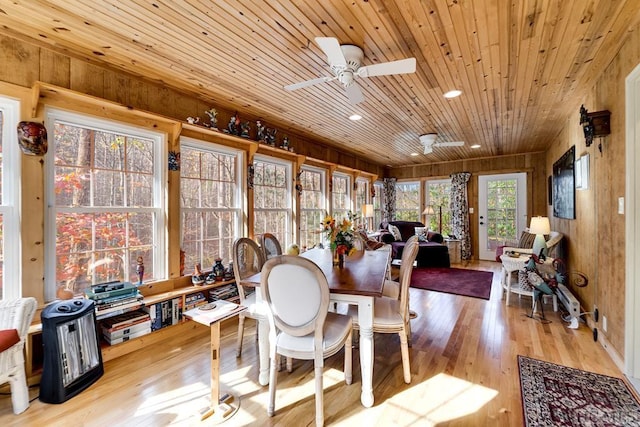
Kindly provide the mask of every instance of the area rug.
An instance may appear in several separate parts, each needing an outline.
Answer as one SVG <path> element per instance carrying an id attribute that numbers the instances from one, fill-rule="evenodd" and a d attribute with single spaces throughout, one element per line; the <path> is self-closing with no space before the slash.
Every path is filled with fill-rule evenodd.
<path id="1" fill-rule="evenodd" d="M 417 268 L 413 270 L 411 278 L 411 287 L 472 297 L 480 298 L 488 300 L 490 296 L 493 274 L 492 272 L 454 268 Z"/>
<path id="2" fill-rule="evenodd" d="M 546 362 L 518 355 L 518 359 L 525 426 L 636 426 L 640 425 L 640 406 L 627 386 L 622 379 L 598 374 Z"/>

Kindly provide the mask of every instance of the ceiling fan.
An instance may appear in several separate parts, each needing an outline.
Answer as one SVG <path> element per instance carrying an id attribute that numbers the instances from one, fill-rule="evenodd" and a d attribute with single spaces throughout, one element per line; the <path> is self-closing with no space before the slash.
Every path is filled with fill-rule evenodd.
<path id="1" fill-rule="evenodd" d="M 424 134 L 419 136 L 420 141 L 424 146 L 424 154 L 428 154 L 432 153 L 434 147 L 443 147 L 464 146 L 464 142 L 462 141 L 440 142 L 436 142 L 437 134 L 435 133 Z"/>
<path id="2" fill-rule="evenodd" d="M 340 45 L 337 39 L 332 37 L 316 37 L 315 41 L 325 54 L 331 70 L 334 76 L 330 77 L 322 77 L 285 86 L 284 88 L 290 91 L 334 80 L 338 80 L 345 89 L 348 99 L 353 105 L 363 101 L 364 97 L 359 87 L 353 83 L 356 78 L 360 78 L 396 74 L 414 73 L 416 69 L 416 58 L 410 58 L 365 66 L 361 66 L 365 55 L 360 47 L 348 44 Z"/>

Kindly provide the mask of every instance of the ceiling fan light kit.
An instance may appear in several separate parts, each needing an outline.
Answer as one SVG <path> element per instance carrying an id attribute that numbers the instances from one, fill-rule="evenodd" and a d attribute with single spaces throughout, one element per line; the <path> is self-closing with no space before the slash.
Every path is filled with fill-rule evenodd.
<path id="1" fill-rule="evenodd" d="M 350 103 L 355 104 L 364 101 L 364 97 L 359 87 L 353 83 L 358 78 L 364 78 L 376 76 L 399 74 L 414 73 L 416 69 L 416 62 L 414 57 L 401 60 L 381 63 L 367 66 L 362 66 L 364 58 L 364 52 L 360 47 L 350 44 L 340 45 L 337 39 L 333 37 L 316 37 L 315 41 L 325 54 L 334 77 L 322 77 L 285 86 L 284 88 L 291 91 L 322 83 L 338 80 L 344 88 Z"/>
<path id="2" fill-rule="evenodd" d="M 420 141 L 424 147 L 424 154 L 429 154 L 433 152 L 433 147 L 445 147 L 464 146 L 464 141 L 456 141 L 436 142 L 437 134 L 435 133 L 428 133 L 419 136 Z"/>

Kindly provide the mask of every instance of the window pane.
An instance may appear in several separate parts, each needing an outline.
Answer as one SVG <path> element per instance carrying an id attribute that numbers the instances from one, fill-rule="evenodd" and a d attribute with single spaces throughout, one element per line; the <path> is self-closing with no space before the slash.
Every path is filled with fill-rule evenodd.
<path id="1" fill-rule="evenodd" d="M 290 181 L 288 177 L 291 168 L 286 164 L 260 160 L 255 160 L 254 165 L 254 236 L 268 232 L 274 234 L 278 239 L 283 247 L 286 247 L 291 239 L 290 232 L 291 210 Z"/>
<path id="2" fill-rule="evenodd" d="M 419 198 L 419 183 L 396 183 L 396 220 L 416 221 L 420 221 L 420 214 L 419 209 L 420 205 Z"/>

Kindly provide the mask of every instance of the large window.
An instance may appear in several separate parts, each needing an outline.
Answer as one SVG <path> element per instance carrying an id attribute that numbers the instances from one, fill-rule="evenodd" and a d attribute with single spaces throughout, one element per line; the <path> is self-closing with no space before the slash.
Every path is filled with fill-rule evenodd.
<path id="1" fill-rule="evenodd" d="M 291 196 L 291 163 L 256 155 L 254 162 L 254 232 L 255 236 L 268 232 L 276 236 L 284 249 L 292 242 L 291 223 L 292 219 Z"/>
<path id="2" fill-rule="evenodd" d="M 180 181 L 181 219 L 181 247 L 185 254 L 185 267 L 190 268 L 199 262 L 204 269 L 210 269 L 219 256 L 225 264 L 232 260 L 233 241 L 239 236 L 240 208 L 239 164 L 243 164 L 241 154 L 236 151 L 186 138 L 181 138 L 181 177 Z"/>
<path id="3" fill-rule="evenodd" d="M 369 198 L 369 180 L 361 178 L 357 178 L 355 186 L 355 213 L 359 216 L 361 216 L 363 212 L 363 207 L 367 202 Z"/>
<path id="4" fill-rule="evenodd" d="M 415 221 L 420 221 L 420 211 L 419 192 L 420 186 L 418 182 L 401 182 L 396 184 L 396 220 Z"/>
<path id="5" fill-rule="evenodd" d="M 16 131 L 16 126 L 18 122 L 19 102 L 9 99 L 0 97 L 0 285 L 0 299 L 11 299 L 21 297 L 21 291 L 20 260 L 21 244 L 20 246 L 19 206 L 20 161 Z"/>
<path id="6" fill-rule="evenodd" d="M 48 211 L 46 227 L 47 243 L 46 287 L 45 292 L 47 300 L 53 300 L 56 286 L 63 285 L 77 293 L 92 285 L 112 281 L 136 281 L 136 259 L 142 257 L 145 268 L 145 280 L 166 279 L 166 259 L 164 212 L 166 153 L 164 138 L 161 134 L 125 125 L 59 111 L 52 110 L 47 113 L 50 148 L 47 163 L 47 191 Z"/>
<path id="7" fill-rule="evenodd" d="M 303 167 L 303 171 L 300 178 L 300 183 L 302 186 L 302 191 L 300 199 L 300 244 L 302 248 L 311 248 L 322 241 L 323 234 L 319 233 L 320 225 L 326 214 L 325 170 L 307 167 Z"/>
<path id="8" fill-rule="evenodd" d="M 429 230 L 438 231 L 445 236 L 451 233 L 450 195 L 451 189 L 451 181 L 447 179 L 445 180 L 430 180 L 426 181 L 426 206 L 431 206 L 435 213 L 429 217 Z"/>
<path id="9" fill-rule="evenodd" d="M 341 220 L 348 217 L 348 213 L 351 209 L 351 200 L 350 185 L 351 181 L 350 176 L 343 174 L 335 173 L 332 177 L 332 192 L 333 210 L 332 214 L 336 220 Z"/>

